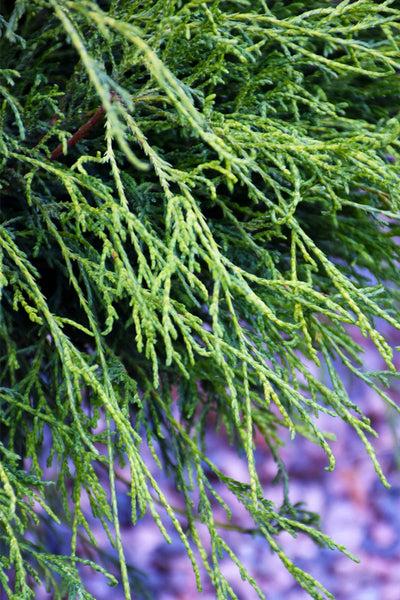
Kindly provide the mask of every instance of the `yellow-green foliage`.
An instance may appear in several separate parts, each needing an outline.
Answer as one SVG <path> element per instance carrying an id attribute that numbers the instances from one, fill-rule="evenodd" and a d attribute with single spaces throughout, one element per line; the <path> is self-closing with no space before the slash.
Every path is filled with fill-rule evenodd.
<path id="1" fill-rule="evenodd" d="M 382 481 L 386 482 L 369 441 L 374 432 L 359 406 L 347 394 L 341 375 L 347 369 L 390 401 L 381 388 L 394 370 L 391 347 L 378 328 L 384 321 L 398 328 L 399 250 L 393 238 L 399 234 L 399 184 L 400 10 L 397 1 L 151 0 L 10 0 L 0 3 L 0 274 L 1 296 L 0 331 L 0 533 L 1 537 L 0 584 L 11 599 L 35 598 L 35 582 L 47 580 L 54 598 L 92 598 L 80 580 L 79 563 L 96 564 L 76 556 L 77 535 L 92 535 L 79 502 L 85 488 L 93 510 L 117 546 L 126 599 L 135 583 L 125 562 L 120 536 L 113 466 L 120 461 L 130 465 L 133 523 L 148 509 L 165 532 L 159 512 L 161 503 L 182 538 L 201 587 L 197 555 L 214 583 L 217 599 L 237 598 L 219 567 L 220 556 L 229 554 L 245 578 L 249 577 L 226 541 L 214 517 L 215 501 L 229 510 L 212 486 L 215 479 L 228 488 L 252 516 L 254 527 L 312 598 L 326 598 L 330 593 L 290 561 L 276 541 L 279 531 L 304 531 L 320 545 L 336 546 L 316 528 L 311 514 L 291 506 L 284 466 L 280 457 L 282 427 L 310 438 L 326 450 L 331 470 L 335 464 L 327 435 L 318 429 L 316 418 L 321 411 L 345 420 L 363 440 Z M 203 437 L 210 413 L 247 461 L 250 484 L 233 480 L 216 467 Z M 264 497 L 254 461 L 254 432 L 262 433 L 276 460 L 286 499 L 280 508 Z M 186 515 L 170 506 L 144 459 L 142 439 L 171 476 L 186 503 Z M 55 526 L 60 519 L 70 525 L 71 556 L 55 556 L 36 535 L 42 520 Z M 371 339 L 387 364 L 387 372 L 367 372 L 362 363 L 362 349 L 350 338 L 349 324 Z M 213 543 L 208 557 L 197 530 L 199 520 L 207 526 Z M 56 482 L 45 481 L 45 461 L 59 474 Z M 110 497 L 98 479 L 109 475 Z M 318 365 L 328 374 L 324 381 L 316 375 Z"/>

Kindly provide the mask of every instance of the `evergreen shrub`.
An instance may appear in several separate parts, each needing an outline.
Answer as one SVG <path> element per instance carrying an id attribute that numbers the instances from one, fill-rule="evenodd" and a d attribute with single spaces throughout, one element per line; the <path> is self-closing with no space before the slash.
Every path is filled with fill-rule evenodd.
<path id="1" fill-rule="evenodd" d="M 304 533 L 321 546 L 337 547 L 320 529 L 314 514 L 290 502 L 290 486 L 281 453 L 285 427 L 294 441 L 303 435 L 325 449 L 329 471 L 335 464 L 330 435 L 317 426 L 321 412 L 343 420 L 360 436 L 382 482 L 388 485 L 372 448 L 373 427 L 344 387 L 344 373 L 350 372 L 391 404 L 385 388 L 395 374 L 392 349 L 382 330 L 389 325 L 399 329 L 399 186 L 400 9 L 398 1 L 258 0 L 4 0 L 0 3 L 0 280 L 1 290 L 0 351 L 0 585 L 12 599 L 34 598 L 36 587 L 45 582 L 54 598 L 92 598 L 81 579 L 82 563 L 106 573 L 82 503 L 85 496 L 118 553 L 119 575 L 105 574 L 112 585 L 121 580 L 127 600 L 135 589 L 136 571 L 125 562 L 116 494 L 117 464 L 130 468 L 131 523 L 150 512 L 167 538 L 166 521 L 179 533 L 201 588 L 200 566 L 211 579 L 217 599 L 238 598 L 219 566 L 227 555 L 262 598 L 263 593 L 226 541 L 226 530 L 215 517 L 217 506 L 224 507 L 229 525 L 230 507 L 215 489 L 222 484 L 252 517 L 252 533 L 261 537 L 313 599 L 331 597 L 321 584 L 298 567 L 280 547 L 279 532 Z M 216 465 L 205 435 L 211 424 L 233 444 L 249 472 L 247 481 L 235 480 Z M 254 454 L 256 433 L 277 463 L 276 484 L 284 488 L 283 506 L 274 506 L 259 480 Z M 362 350 L 349 333 L 357 329 L 374 344 L 386 363 L 386 370 L 370 372 L 363 364 Z M 153 474 L 144 447 L 168 475 L 183 499 L 185 511 L 174 509 Z M 59 555 L 40 531 L 58 528 L 60 522 L 70 534 L 70 555 Z M 82 536 L 94 546 L 86 557 L 77 551 Z M 206 525 L 209 541 L 199 532 Z"/>

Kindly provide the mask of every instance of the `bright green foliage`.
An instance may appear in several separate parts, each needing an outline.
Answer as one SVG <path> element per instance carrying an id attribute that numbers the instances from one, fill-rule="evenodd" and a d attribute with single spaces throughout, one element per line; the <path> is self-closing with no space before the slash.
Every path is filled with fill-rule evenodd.
<path id="1" fill-rule="evenodd" d="M 391 348 L 377 328 L 385 321 L 398 329 L 399 249 L 393 238 L 399 234 L 400 183 L 399 179 L 400 9 L 398 1 L 170 0 L 19 0 L 0 3 L 0 265 L 1 531 L 0 583 L 12 599 L 35 598 L 35 581 L 47 581 L 55 597 L 92 598 L 79 579 L 79 565 L 86 560 L 76 557 L 77 535 L 91 536 L 80 502 L 85 488 L 93 511 L 117 545 L 126 598 L 134 587 L 120 538 L 113 465 L 121 461 L 131 466 L 132 523 L 149 510 L 164 531 L 159 512 L 162 504 L 182 538 L 196 574 L 202 560 L 220 599 L 237 598 L 219 568 L 220 557 L 228 553 L 251 585 L 258 589 L 228 545 L 212 511 L 216 502 L 227 508 L 212 486 L 216 480 L 225 485 L 253 517 L 255 530 L 314 599 L 330 596 L 322 586 L 292 563 L 277 543 L 280 530 L 305 532 L 321 545 L 336 546 L 313 525 L 311 514 L 291 506 L 280 450 L 283 427 L 321 444 L 334 468 L 328 435 L 317 428 L 316 417 L 321 412 L 342 418 L 361 436 L 381 478 L 385 482 L 369 440 L 374 431 L 345 389 L 338 363 L 390 401 L 380 387 L 394 371 Z M 203 436 L 211 416 L 248 464 L 248 482 L 234 481 L 215 466 Z M 285 486 L 285 505 L 276 508 L 265 496 L 258 478 L 253 451 L 255 431 L 262 433 L 279 467 L 278 483 Z M 68 522 L 72 536 L 70 556 L 54 556 L 35 534 L 42 519 Z M 173 479 L 186 504 L 186 515 L 169 505 L 141 452 L 144 442 Z M 386 372 L 365 372 L 359 346 L 350 338 L 351 325 L 373 341 L 388 365 Z M 212 550 L 208 557 L 197 529 L 199 520 L 209 528 Z M 56 485 L 45 480 L 45 462 L 58 466 Z M 99 481 L 109 472 L 110 497 Z M 330 376 L 324 384 L 317 375 L 320 364 Z"/>

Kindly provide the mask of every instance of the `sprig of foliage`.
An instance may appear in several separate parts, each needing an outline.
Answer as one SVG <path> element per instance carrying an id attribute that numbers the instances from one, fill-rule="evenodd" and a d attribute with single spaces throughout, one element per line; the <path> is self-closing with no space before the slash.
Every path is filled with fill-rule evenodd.
<path id="1" fill-rule="evenodd" d="M 220 557 L 227 554 L 258 593 L 264 595 L 229 546 L 214 511 L 215 502 L 231 513 L 213 483 L 216 479 L 246 508 L 254 523 L 252 532 L 262 536 L 312 598 L 332 597 L 315 579 L 296 567 L 277 542 L 279 531 L 304 532 L 322 546 L 339 547 L 316 527 L 313 516 L 290 503 L 287 474 L 280 456 L 282 427 L 317 442 L 327 453 L 330 470 L 335 466 L 328 434 L 317 427 L 318 413 L 340 417 L 360 435 L 382 481 L 387 484 L 369 439 L 376 434 L 357 403 L 348 396 L 341 376 L 344 367 L 390 402 L 382 387 L 395 372 L 392 348 L 378 327 L 383 321 L 398 329 L 399 248 L 395 240 L 399 230 L 399 45 L 400 11 L 395 0 L 376 3 L 370 0 L 307 3 L 259 0 L 154 1 L 19 0 L 2 3 L 0 18 L 0 254 L 1 544 L 0 582 L 11 598 L 34 598 L 34 582 L 46 581 L 59 599 L 66 588 L 70 598 L 90 598 L 79 577 L 79 563 L 95 564 L 77 557 L 77 538 L 84 531 L 95 544 L 80 500 L 85 489 L 94 513 L 117 548 L 126 599 L 133 585 L 120 538 L 114 464 L 129 464 L 133 523 L 149 510 L 168 540 L 160 509 L 164 508 L 184 543 L 201 589 L 198 555 L 221 600 L 238 597 L 220 569 Z M 246 458 L 249 481 L 234 481 L 214 464 L 204 435 L 211 416 Z M 283 507 L 276 507 L 266 498 L 254 461 L 254 432 L 260 432 L 274 455 L 285 494 Z M 140 451 L 145 443 L 174 480 L 187 506 L 183 513 L 171 506 Z M 43 519 L 70 524 L 71 556 L 54 556 L 36 534 Z M 362 349 L 351 337 L 349 325 L 371 339 L 387 364 L 386 372 L 368 373 L 363 366 Z M 44 459 L 53 469 L 63 509 L 54 509 L 44 470 Z M 210 554 L 197 529 L 201 520 L 210 534 Z M 110 498 L 102 486 L 102 467 L 108 469 Z M 312 365 L 326 368 L 330 381 L 323 383 Z"/>

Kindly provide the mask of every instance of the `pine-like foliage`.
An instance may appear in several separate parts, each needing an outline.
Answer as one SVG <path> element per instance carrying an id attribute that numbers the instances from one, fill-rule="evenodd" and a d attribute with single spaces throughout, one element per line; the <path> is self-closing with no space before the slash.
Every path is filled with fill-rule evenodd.
<path id="1" fill-rule="evenodd" d="M 214 487 L 222 485 L 245 507 L 254 522 L 253 533 L 261 536 L 312 598 L 326 598 L 330 593 L 287 558 L 279 544 L 279 531 L 304 532 L 320 544 L 335 548 L 335 543 L 318 530 L 311 514 L 290 504 L 287 476 L 280 454 L 284 428 L 313 440 L 326 450 L 330 470 L 335 466 L 328 435 L 317 427 L 320 412 L 344 419 L 362 439 L 382 481 L 386 482 L 370 441 L 374 429 L 344 388 L 342 372 L 346 369 L 391 402 L 382 389 L 394 369 L 391 348 L 379 329 L 384 322 L 398 328 L 399 250 L 394 237 L 399 235 L 400 182 L 399 178 L 400 10 L 398 1 L 174 0 L 9 0 L 0 3 L 0 263 L 1 305 L 0 328 L 0 533 L 1 537 L 0 584 L 13 599 L 35 598 L 35 586 L 45 580 L 55 598 L 91 598 L 80 578 L 80 564 L 90 564 L 104 574 L 104 568 L 77 554 L 77 538 L 92 536 L 82 505 L 84 493 L 118 551 L 121 579 L 128 600 L 135 586 L 135 573 L 125 562 L 117 506 L 115 465 L 129 465 L 133 524 L 148 510 L 164 532 L 164 514 L 178 531 L 197 575 L 202 562 L 220 600 L 237 597 L 220 569 L 221 557 L 230 556 L 249 583 L 264 597 L 227 542 L 215 515 L 216 504 L 231 512 Z M 228 437 L 248 467 L 248 481 L 233 480 L 214 464 L 205 434 L 211 422 Z M 254 434 L 263 436 L 278 467 L 277 483 L 286 489 L 283 506 L 273 505 L 259 481 L 254 454 Z M 186 506 L 184 512 L 171 506 L 144 458 L 144 446 L 172 479 Z M 355 327 L 372 340 L 387 365 L 387 371 L 370 373 L 363 367 L 362 351 L 349 334 Z M 41 524 L 55 528 L 61 520 L 71 532 L 70 556 L 55 555 L 40 536 Z M 198 529 L 208 527 L 210 549 Z M 46 481 L 46 463 L 57 481 Z"/>

